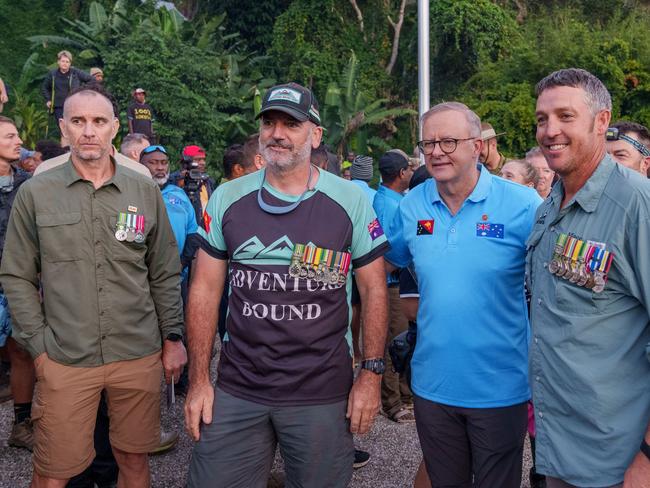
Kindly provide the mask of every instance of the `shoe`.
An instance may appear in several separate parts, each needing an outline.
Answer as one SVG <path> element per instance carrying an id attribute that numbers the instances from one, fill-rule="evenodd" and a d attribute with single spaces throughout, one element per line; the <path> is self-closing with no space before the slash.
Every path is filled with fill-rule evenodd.
<path id="1" fill-rule="evenodd" d="M 178 439 L 178 432 L 169 432 L 161 431 L 160 438 L 160 442 L 158 446 L 149 453 L 151 455 L 164 453 L 174 447 Z"/>
<path id="2" fill-rule="evenodd" d="M 33 425 L 30 418 L 20 423 L 13 425 L 11 434 L 8 440 L 8 445 L 14 447 L 27 449 L 32 452 L 34 441 Z"/>
<path id="3" fill-rule="evenodd" d="M 410 410 L 402 406 L 398 411 L 391 415 L 384 413 L 387 418 L 397 423 L 411 423 L 415 422 L 415 417 L 413 411 Z"/>
<path id="4" fill-rule="evenodd" d="M 354 455 L 354 459 L 353 468 L 358 469 L 363 467 L 368 464 L 370 459 L 370 455 L 368 452 L 356 449 L 355 450 Z"/>
<path id="5" fill-rule="evenodd" d="M 10 384 L 6 383 L 1 385 L 0 386 L 0 403 L 3 403 L 12 399 L 12 394 Z"/>

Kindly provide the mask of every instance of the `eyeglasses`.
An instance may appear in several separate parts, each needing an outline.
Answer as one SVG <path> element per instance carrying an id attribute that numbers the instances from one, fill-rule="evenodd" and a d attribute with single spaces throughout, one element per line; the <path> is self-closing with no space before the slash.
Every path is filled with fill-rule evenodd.
<path id="1" fill-rule="evenodd" d="M 157 151 L 161 152 L 166 155 L 168 154 L 166 150 L 163 146 L 159 145 L 153 145 L 146 147 L 142 152 L 142 154 L 149 154 Z"/>
<path id="2" fill-rule="evenodd" d="M 470 138 L 457 139 L 451 138 L 447 138 L 439 140 L 422 140 L 417 143 L 418 147 L 423 154 L 428 155 L 432 154 L 434 152 L 436 144 L 438 144 L 442 152 L 446 154 L 450 154 L 454 152 L 457 148 L 459 142 L 464 141 L 473 140 L 477 137 L 472 137 Z"/>

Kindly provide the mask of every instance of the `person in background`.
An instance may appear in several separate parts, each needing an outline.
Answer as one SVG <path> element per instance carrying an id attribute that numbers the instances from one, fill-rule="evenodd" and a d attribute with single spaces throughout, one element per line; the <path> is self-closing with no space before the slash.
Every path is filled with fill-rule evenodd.
<path id="1" fill-rule="evenodd" d="M 63 115 L 63 104 L 69 92 L 85 83 L 94 81 L 94 78 L 89 74 L 72 66 L 73 56 L 68 50 L 62 50 L 57 55 L 57 68 L 48 72 L 43 81 L 41 87 L 41 93 L 45 101 L 49 113 L 54 116 L 56 130 L 58 130 L 58 124 Z"/>
<path id="2" fill-rule="evenodd" d="M 97 67 L 92 67 L 89 72 L 96 82 L 101 83 L 103 83 L 104 79 L 104 74 L 102 69 Z"/>
<path id="3" fill-rule="evenodd" d="M 20 157 L 17 164 L 22 170 L 28 173 L 33 174 L 35 170 L 42 162 L 42 154 L 37 151 L 32 151 L 21 147 L 21 152 Z"/>
<path id="4" fill-rule="evenodd" d="M 535 188 L 542 199 L 547 198 L 551 191 L 557 174 L 550 168 L 546 159 L 540 148 L 536 146 L 531 149 L 526 153 L 525 158 L 532 165 L 536 171 L 538 176 L 538 182 Z"/>
<path id="5" fill-rule="evenodd" d="M 151 143 L 156 142 L 156 137 L 154 132 L 153 123 L 155 118 L 153 108 L 146 101 L 146 91 L 142 88 L 137 88 L 132 92 L 133 102 L 127 107 L 128 129 L 129 134 L 136 133 L 140 133 L 145 135 Z"/>
<path id="6" fill-rule="evenodd" d="M 483 142 L 479 161 L 484 164 L 493 175 L 499 175 L 502 167 L 506 163 L 506 158 L 498 152 L 497 138 L 500 136 L 505 134 L 505 132 L 500 133 L 496 133 L 492 125 L 484 121 L 481 125 L 481 138 Z"/>
<path id="7" fill-rule="evenodd" d="M 133 161 L 140 161 L 140 157 L 143 150 L 151 145 L 151 144 L 146 135 L 138 133 L 131 134 L 127 134 L 122 140 L 119 153 Z"/>
<path id="8" fill-rule="evenodd" d="M 11 365 L 10 386 L 14 401 L 14 420 L 8 442 L 8 446 L 33 449 L 32 400 L 35 382 L 35 374 L 33 361 L 27 350 L 16 341 L 14 331 L 12 327 L 14 321 L 8 306 L 7 294 L 9 286 L 0 286 L 0 347 L 6 347 Z M 20 169 L 14 169 L 10 163 L 19 158 L 22 143 L 15 125 L 11 119 L 0 116 L 0 263 L 5 256 L 3 252 L 8 232 L 10 214 L 19 190 L 31 177 L 28 173 Z"/>
<path id="9" fill-rule="evenodd" d="M 4 104 L 6 104 L 9 100 L 7 91 L 6 86 L 3 80 L 1 78 L 0 81 L 0 113 L 2 113 L 4 108 Z"/>
<path id="10" fill-rule="evenodd" d="M 537 172 L 530 162 L 523 160 L 511 159 L 506 162 L 501 169 L 499 176 L 503 178 L 531 188 L 536 188 L 538 184 L 539 178 Z"/>
<path id="11" fill-rule="evenodd" d="M 392 421 L 399 423 L 415 422 L 414 414 L 409 407 L 412 407 L 412 394 L 409 387 L 392 368 L 392 361 L 388 350 L 388 346 L 395 336 L 407 330 L 409 322 L 401 310 L 399 296 L 399 270 L 395 270 L 386 274 L 389 302 L 389 318 L 387 340 L 384 358 L 387 365 L 387 369 L 382 378 L 382 406 L 383 414 Z M 382 181 L 374 198 L 373 207 L 381 225 L 390 240 L 391 224 L 396 214 L 404 193 L 408 188 L 413 173 L 408 156 L 402 150 L 392 150 L 387 152 L 379 159 L 378 166 Z"/>
<path id="12" fill-rule="evenodd" d="M 615 161 L 647 177 L 647 173 L 650 168 L 650 133 L 646 127 L 638 123 L 626 121 L 619 121 L 613 124 L 608 132 L 606 146 L 607 151 Z"/>

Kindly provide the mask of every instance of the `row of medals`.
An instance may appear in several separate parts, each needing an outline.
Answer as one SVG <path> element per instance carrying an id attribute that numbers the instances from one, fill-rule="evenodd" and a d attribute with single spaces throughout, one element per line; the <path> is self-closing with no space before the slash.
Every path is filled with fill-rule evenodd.
<path id="1" fill-rule="evenodd" d="M 295 278 L 304 278 L 325 283 L 342 285 L 345 284 L 351 260 L 351 254 L 348 252 L 336 251 L 320 248 L 314 245 L 296 244 L 295 243 L 289 268 L 289 275 Z"/>
<path id="2" fill-rule="evenodd" d="M 614 256 L 611 252 L 606 250 L 602 247 L 592 243 L 583 241 L 574 236 L 566 234 L 560 234 L 556 241 L 553 256 L 548 268 L 551 273 L 566 280 L 599 293 L 604 290 L 607 279 L 607 274 L 611 266 Z"/>
<path id="3" fill-rule="evenodd" d="M 145 238 L 143 230 L 144 230 L 144 216 L 142 216 L 142 229 L 137 229 L 136 224 L 138 215 L 121 213 L 118 217 L 118 221 L 116 225 L 115 237 L 119 241 L 134 242 L 140 244 L 144 242 Z"/>

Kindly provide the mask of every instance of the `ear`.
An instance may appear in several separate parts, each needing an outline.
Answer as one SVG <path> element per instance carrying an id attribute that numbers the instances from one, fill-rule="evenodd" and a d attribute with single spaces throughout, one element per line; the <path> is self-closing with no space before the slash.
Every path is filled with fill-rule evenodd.
<path id="1" fill-rule="evenodd" d="M 650 157 L 644 157 L 641 163 L 640 170 L 642 174 L 646 174 L 647 175 L 648 170 L 650 167 Z"/>
<path id="2" fill-rule="evenodd" d="M 594 129 L 598 135 L 604 136 L 609 126 L 611 119 L 611 112 L 608 110 L 602 110 L 595 115 L 594 125 Z"/>
<path id="3" fill-rule="evenodd" d="M 479 138 L 478 138 L 473 141 L 474 148 L 473 154 L 475 158 L 476 159 L 477 159 L 481 153 L 483 146 L 486 142 L 484 141 Z"/>
<path id="4" fill-rule="evenodd" d="M 312 136 L 312 148 L 315 149 L 319 147 L 321 143 L 323 132 L 323 128 L 319 126 L 317 126 L 313 129 Z"/>
<path id="5" fill-rule="evenodd" d="M 258 170 L 264 167 L 266 163 L 265 162 L 261 155 L 259 153 L 255 155 L 254 164 L 257 169 Z"/>
<path id="6" fill-rule="evenodd" d="M 60 118 L 62 119 L 58 119 L 58 123 L 59 127 L 62 137 L 66 138 L 67 140 L 66 127 L 66 126 L 64 118 Z"/>
<path id="7" fill-rule="evenodd" d="M 112 140 L 115 138 L 118 132 L 119 128 L 119 120 L 116 116 L 113 121 L 113 127 L 111 139 Z"/>
<path id="8" fill-rule="evenodd" d="M 244 175 L 245 173 L 244 169 L 241 164 L 237 163 L 235 163 L 232 168 L 232 178 L 230 179 L 235 179 L 240 177 Z"/>

